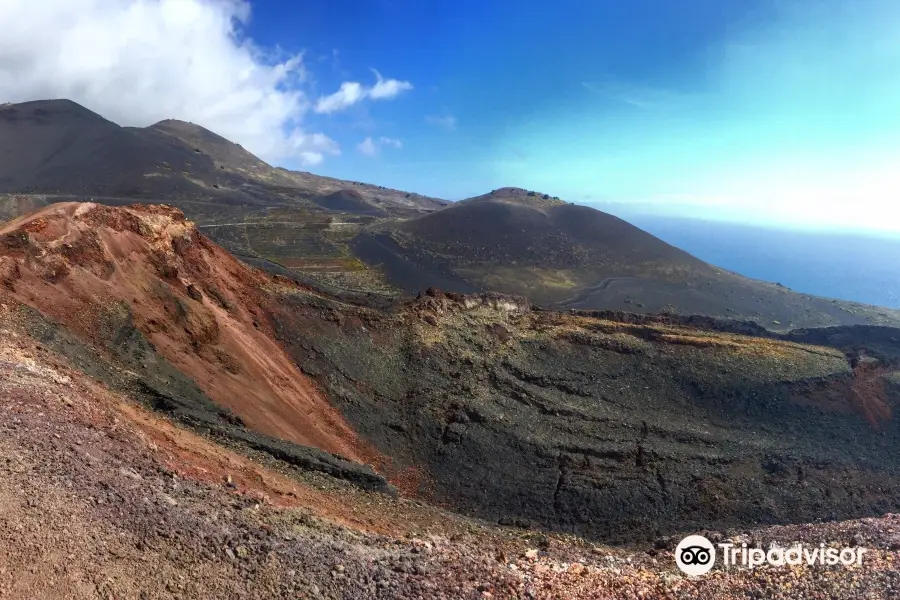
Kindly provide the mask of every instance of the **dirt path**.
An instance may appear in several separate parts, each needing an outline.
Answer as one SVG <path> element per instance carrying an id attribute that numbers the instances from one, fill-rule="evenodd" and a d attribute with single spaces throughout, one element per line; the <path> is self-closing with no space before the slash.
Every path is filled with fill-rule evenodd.
<path id="1" fill-rule="evenodd" d="M 639 279 L 634 277 L 614 277 L 610 278 L 606 278 L 596 284 L 581 290 L 575 296 L 552 304 L 551 306 L 557 307 L 576 308 L 586 305 L 594 294 L 608 290 L 610 286 L 616 283 L 628 281 L 639 281 Z"/>

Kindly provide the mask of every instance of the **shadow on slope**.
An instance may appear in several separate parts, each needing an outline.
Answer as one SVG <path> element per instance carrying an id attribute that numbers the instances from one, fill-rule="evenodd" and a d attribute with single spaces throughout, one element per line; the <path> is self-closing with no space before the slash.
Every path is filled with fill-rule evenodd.
<path id="1" fill-rule="evenodd" d="M 381 214 L 386 216 L 386 212 L 381 208 L 370 203 L 365 200 L 362 194 L 355 190 L 339 190 L 329 194 L 313 197 L 312 200 L 315 204 L 327 210 L 337 212 L 346 212 L 358 214 Z"/>

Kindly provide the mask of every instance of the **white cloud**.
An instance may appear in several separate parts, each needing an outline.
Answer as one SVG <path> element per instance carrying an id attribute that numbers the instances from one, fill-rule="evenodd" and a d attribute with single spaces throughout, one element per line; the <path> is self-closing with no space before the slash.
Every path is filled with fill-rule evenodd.
<path id="1" fill-rule="evenodd" d="M 329 114 L 346 108 L 360 101 L 365 97 L 367 92 L 360 83 L 354 82 L 343 82 L 338 91 L 328 96 L 321 97 L 316 104 L 315 111 L 318 113 Z"/>
<path id="2" fill-rule="evenodd" d="M 286 55 L 264 50 L 246 37 L 243 28 L 250 18 L 250 4 L 244 0 L 0 0 L 0 103 L 56 98 L 68 98 L 124 126 L 146 126 L 171 117 L 199 124 L 238 143 L 267 161 L 313 165 L 340 151 L 337 143 L 322 133 L 309 133 L 303 126 L 304 117 L 313 105 L 303 90 L 306 78 L 302 54 Z M 412 86 L 407 83 L 380 79 L 373 88 L 363 91 L 374 98 L 386 98 Z M 342 87 L 342 94 L 352 99 L 353 89 Z"/>
<path id="3" fill-rule="evenodd" d="M 375 156 L 379 150 L 373 141 L 371 137 L 367 137 L 364 141 L 357 145 L 357 149 L 363 154 L 370 156 Z"/>
<path id="4" fill-rule="evenodd" d="M 373 69 L 377 81 L 372 87 L 366 87 L 357 82 L 343 82 L 338 91 L 330 95 L 320 97 L 315 106 L 315 112 L 322 114 L 330 114 L 347 108 L 365 99 L 377 100 L 392 99 L 404 91 L 412 90 L 413 86 L 410 82 L 393 79 L 385 80 L 378 71 Z"/>
<path id="5" fill-rule="evenodd" d="M 303 165 L 314 166 L 323 162 L 325 155 L 336 156 L 340 155 L 339 144 L 327 136 L 321 133 L 307 134 L 296 129 L 291 135 L 289 139 L 290 146 L 294 149 Z"/>
<path id="6" fill-rule="evenodd" d="M 451 115 L 447 114 L 442 116 L 436 115 L 429 115 L 424 118 L 430 124 L 445 128 L 445 129 L 452 130 L 456 128 L 457 124 L 457 119 Z"/>
<path id="7" fill-rule="evenodd" d="M 395 97 L 402 92 L 411 90 L 413 87 L 411 83 L 404 81 L 400 81 L 393 79 L 385 80 L 377 70 L 372 69 L 377 79 L 376 83 L 369 92 L 369 97 L 373 99 L 390 99 Z"/>
<path id="8" fill-rule="evenodd" d="M 384 137 L 382 137 L 377 141 L 368 136 L 367 138 L 357 145 L 357 150 L 362 154 L 373 157 L 377 155 L 382 147 L 391 147 L 397 149 L 402 149 L 402 143 L 399 139 Z"/>

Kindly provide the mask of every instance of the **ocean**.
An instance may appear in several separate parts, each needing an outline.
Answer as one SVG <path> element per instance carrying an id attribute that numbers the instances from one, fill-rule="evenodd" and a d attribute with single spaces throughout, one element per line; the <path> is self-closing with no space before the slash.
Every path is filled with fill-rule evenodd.
<path id="1" fill-rule="evenodd" d="M 876 234 L 871 235 L 798 231 L 679 218 L 630 215 L 627 221 L 707 262 L 752 278 L 780 283 L 798 292 L 900 309 L 900 238 Z"/>

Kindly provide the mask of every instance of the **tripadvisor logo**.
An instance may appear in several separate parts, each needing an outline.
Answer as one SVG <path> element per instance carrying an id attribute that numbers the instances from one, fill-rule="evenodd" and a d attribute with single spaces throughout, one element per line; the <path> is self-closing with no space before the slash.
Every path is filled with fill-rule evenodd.
<path id="1" fill-rule="evenodd" d="M 751 569 L 763 565 L 779 566 L 788 565 L 794 566 L 802 564 L 812 565 L 861 565 L 863 554 L 869 550 L 864 548 L 844 548 L 826 547 L 824 543 L 812 547 L 796 544 L 788 548 L 772 545 L 768 551 L 758 548 L 748 548 L 747 544 L 737 546 L 730 542 L 716 544 L 721 552 L 722 563 L 726 568 L 734 566 L 743 566 Z M 687 575 L 695 576 L 709 573 L 716 561 L 716 548 L 705 536 L 691 535 L 683 539 L 675 549 L 675 561 L 679 569 Z"/>
<path id="2" fill-rule="evenodd" d="M 675 549 L 675 557 L 676 563 L 680 570 L 688 575 L 696 576 L 705 574 L 711 570 L 715 563 L 716 553 L 714 546 L 706 537 L 698 535 L 691 535 L 683 539 Z"/>

